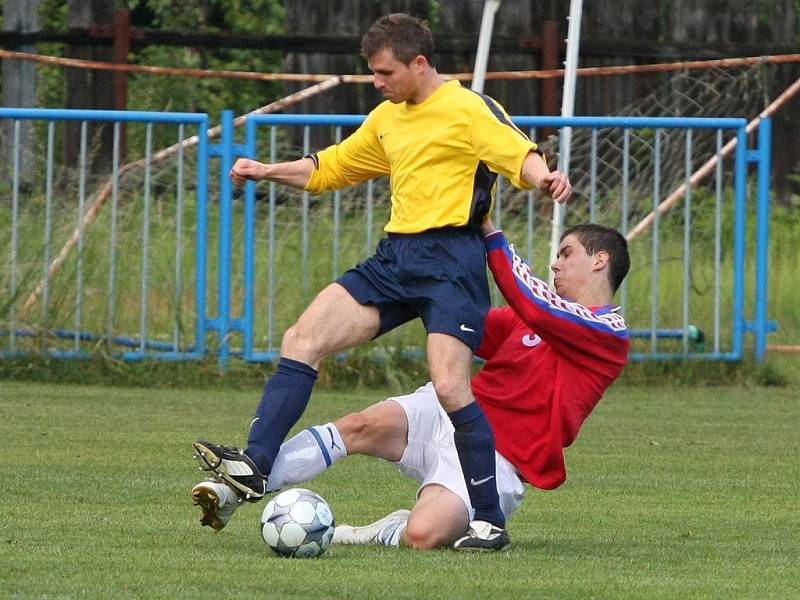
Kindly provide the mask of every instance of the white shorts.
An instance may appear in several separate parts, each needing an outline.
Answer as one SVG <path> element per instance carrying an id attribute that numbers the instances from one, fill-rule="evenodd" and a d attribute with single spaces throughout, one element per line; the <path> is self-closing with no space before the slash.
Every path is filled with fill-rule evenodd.
<path id="1" fill-rule="evenodd" d="M 446 412 L 441 407 L 431 382 L 408 395 L 388 398 L 400 405 L 406 413 L 408 421 L 408 445 L 399 462 L 395 464 L 401 473 L 421 483 L 420 491 L 427 485 L 440 484 L 461 498 L 468 510 L 471 520 L 474 516 L 454 440 L 454 429 Z M 508 520 L 522 502 L 526 490 L 515 468 L 500 454 L 496 452 L 496 476 L 501 508 Z"/>

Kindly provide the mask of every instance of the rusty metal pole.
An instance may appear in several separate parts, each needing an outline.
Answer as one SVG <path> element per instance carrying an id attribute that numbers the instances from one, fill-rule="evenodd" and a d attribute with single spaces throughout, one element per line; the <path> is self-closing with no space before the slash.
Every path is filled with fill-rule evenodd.
<path id="1" fill-rule="evenodd" d="M 542 26 L 542 70 L 556 70 L 560 68 L 559 60 L 560 56 L 561 43 L 558 31 L 558 24 L 554 21 L 545 21 Z M 542 81 L 542 114 L 549 115 L 557 116 L 559 113 L 559 86 L 556 78 L 547 78 Z"/>
<path id="2" fill-rule="evenodd" d="M 556 70 L 560 68 L 559 58 L 560 60 L 561 42 L 558 31 L 558 24 L 554 21 L 549 20 L 542 23 L 542 45 L 541 58 L 543 70 Z M 547 78 L 541 80 L 540 86 L 541 100 L 541 111 L 544 116 L 559 115 L 559 82 L 557 78 Z M 555 129 L 547 128 L 540 132 L 539 137 L 543 140 L 555 133 Z"/>

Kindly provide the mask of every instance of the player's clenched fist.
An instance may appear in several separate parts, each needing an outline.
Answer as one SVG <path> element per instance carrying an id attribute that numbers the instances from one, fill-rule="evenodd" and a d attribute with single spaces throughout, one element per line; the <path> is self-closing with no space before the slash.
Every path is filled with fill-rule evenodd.
<path id="1" fill-rule="evenodd" d="M 560 203 L 564 203 L 568 201 L 571 196 L 572 189 L 571 184 L 567 176 L 563 173 L 557 170 L 549 173 L 541 178 L 537 186 L 540 191 L 548 195 L 554 200 Z"/>
<path id="2" fill-rule="evenodd" d="M 234 184 L 238 186 L 242 185 L 248 180 L 258 181 L 267 178 L 267 166 L 263 163 L 250 159 L 242 158 L 238 158 L 234 164 L 230 172 L 230 176 Z"/>

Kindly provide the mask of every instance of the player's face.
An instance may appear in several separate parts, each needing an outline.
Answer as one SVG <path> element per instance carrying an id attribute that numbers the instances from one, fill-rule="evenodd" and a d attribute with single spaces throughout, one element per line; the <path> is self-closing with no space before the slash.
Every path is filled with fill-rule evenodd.
<path id="1" fill-rule="evenodd" d="M 557 257 L 551 268 L 554 274 L 554 284 L 556 291 L 560 296 L 574 299 L 580 296 L 581 291 L 589 280 L 593 271 L 594 260 L 593 256 L 588 254 L 585 248 L 574 234 L 570 234 L 561 241 Z"/>
<path id="2" fill-rule="evenodd" d="M 395 58 L 393 52 L 389 49 L 382 49 L 369 58 L 368 64 L 374 75 L 374 87 L 381 91 L 386 99 L 393 103 L 399 103 L 413 99 L 419 89 L 421 73 L 419 61 L 423 57 L 417 57 L 407 65 Z"/>

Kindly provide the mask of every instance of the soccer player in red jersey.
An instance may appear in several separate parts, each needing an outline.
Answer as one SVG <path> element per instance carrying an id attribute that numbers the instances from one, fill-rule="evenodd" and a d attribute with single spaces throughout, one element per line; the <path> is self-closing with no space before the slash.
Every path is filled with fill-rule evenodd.
<path id="1" fill-rule="evenodd" d="M 573 443 L 585 419 L 624 368 L 630 346 L 626 323 L 612 302 L 615 292 L 626 275 L 630 264 L 626 239 L 615 230 L 591 223 L 567 229 L 561 237 L 557 259 L 553 264 L 555 293 L 533 273 L 500 232 L 488 220 L 483 227 L 490 269 L 509 306 L 490 310 L 484 324 L 484 339 L 475 354 L 487 361 L 472 379 L 472 392 L 489 420 L 496 440 L 496 483 L 504 516 L 508 519 L 523 500 L 526 483 L 541 489 L 555 489 L 567 479 L 563 449 Z M 429 384 L 406 396 L 391 398 L 328 424 L 308 428 L 282 445 L 269 479 L 269 489 L 278 489 L 309 480 L 348 455 L 365 454 L 395 462 L 401 472 L 423 484 L 412 511 L 399 510 L 368 526 L 338 526 L 333 543 L 405 545 L 421 549 L 450 545 L 469 531 L 473 511 L 467 487 L 481 482 L 465 481 L 453 440 L 453 426 L 436 401 L 434 387 Z M 204 523 L 220 529 L 237 507 L 223 483 L 206 482 L 197 486 L 220 498 L 218 505 L 204 512 Z"/>

